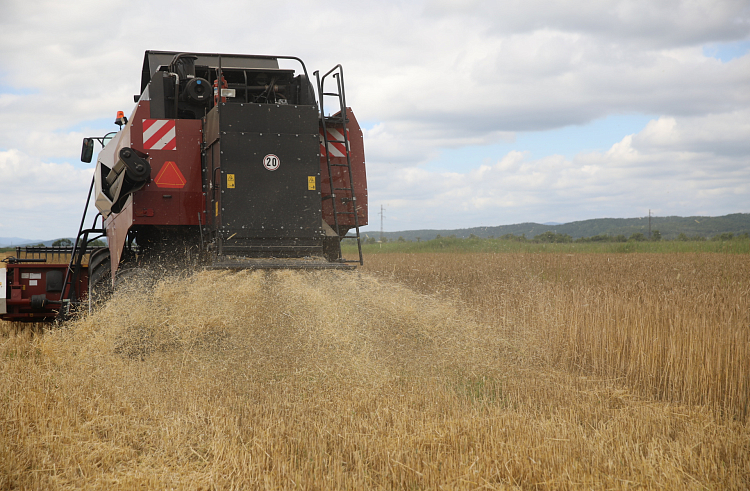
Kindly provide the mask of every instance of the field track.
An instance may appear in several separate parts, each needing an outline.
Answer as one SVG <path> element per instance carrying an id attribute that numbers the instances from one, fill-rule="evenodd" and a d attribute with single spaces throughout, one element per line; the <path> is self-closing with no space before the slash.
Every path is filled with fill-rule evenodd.
<path id="1" fill-rule="evenodd" d="M 206 272 L 163 279 L 152 288 L 135 283 L 92 315 L 53 332 L 4 326 L 0 339 L 0 489 L 135 489 L 360 489 L 589 489 L 593 488 L 742 489 L 750 488 L 750 437 L 748 407 L 750 388 L 750 256 L 717 254 L 384 254 L 365 257 L 366 266 L 356 273 L 244 272 Z"/>

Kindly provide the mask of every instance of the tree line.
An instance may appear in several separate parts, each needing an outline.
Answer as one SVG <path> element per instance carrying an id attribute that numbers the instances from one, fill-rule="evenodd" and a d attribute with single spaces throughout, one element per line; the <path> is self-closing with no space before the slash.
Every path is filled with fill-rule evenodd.
<path id="1" fill-rule="evenodd" d="M 568 234 L 558 233 L 549 231 L 536 235 L 532 238 L 527 238 L 524 233 L 517 235 L 510 233 L 497 237 L 492 236 L 482 238 L 472 234 L 467 238 L 459 238 L 455 235 L 451 235 L 444 238 L 439 233 L 433 240 L 451 239 L 460 240 L 499 240 L 532 243 L 598 243 L 653 242 L 658 242 L 664 240 L 659 230 L 652 230 L 650 239 L 646 234 L 639 232 L 632 233 L 629 237 L 623 234 L 614 235 L 604 234 L 595 235 L 588 237 L 582 237 L 575 239 Z M 715 241 L 746 240 L 750 239 L 750 235 L 746 232 L 740 234 L 726 233 L 717 234 L 710 238 L 697 234 L 689 236 L 680 232 L 674 241 L 705 241 L 710 240 Z M 397 239 L 366 237 L 363 243 L 368 244 L 401 242 L 414 242 L 406 239 L 401 235 Z M 422 241 L 420 237 L 416 237 L 416 242 Z"/>

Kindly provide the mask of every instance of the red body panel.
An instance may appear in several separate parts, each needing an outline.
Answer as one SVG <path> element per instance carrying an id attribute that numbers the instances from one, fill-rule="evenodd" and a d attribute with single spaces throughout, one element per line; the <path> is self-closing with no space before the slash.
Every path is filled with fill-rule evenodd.
<path id="1" fill-rule="evenodd" d="M 61 292 L 48 292 L 46 286 L 46 274 L 51 271 L 58 271 L 64 276 L 69 264 L 23 263 L 13 263 L 4 265 L 7 270 L 6 278 L 1 279 L 7 282 L 6 314 L 0 314 L 0 319 L 10 321 L 34 322 L 41 321 L 50 321 L 55 319 L 60 308 L 59 304 L 47 304 L 43 309 L 31 309 L 31 296 L 36 295 L 45 295 L 48 301 L 59 301 Z M 84 298 L 88 290 L 88 269 L 84 267 L 78 282 L 74 286 L 78 298 Z"/>
<path id="2" fill-rule="evenodd" d="M 174 120 L 176 133 L 176 150 L 164 150 L 144 149 L 143 136 L 143 120 L 150 118 L 149 101 L 141 101 L 137 106 L 132 117 L 129 146 L 148 155 L 148 160 L 151 166 L 151 181 L 133 195 L 133 224 L 166 225 L 199 225 L 197 214 L 201 213 L 201 221 L 205 224 L 205 200 L 202 188 L 201 156 L 202 128 L 201 120 L 192 120 L 182 119 Z M 166 162 L 174 162 L 185 182 L 183 187 L 176 187 L 169 183 L 160 185 L 156 179 Z"/>
<path id="3" fill-rule="evenodd" d="M 119 214 L 111 214 L 105 222 L 112 261 L 112 270 L 113 278 L 117 269 L 128 231 L 133 225 L 199 225 L 199 218 L 205 225 L 205 197 L 202 190 L 201 151 L 202 133 L 202 120 L 171 119 L 166 121 L 174 122 L 175 128 L 176 148 L 172 150 L 145 148 L 143 140 L 143 121 L 151 118 L 149 101 L 140 101 L 133 112 L 127 125 L 119 137 L 116 155 L 121 147 L 129 147 L 148 155 L 148 161 L 151 167 L 151 180 L 135 193 Z M 166 162 L 172 162 L 184 179 L 184 186 L 178 187 L 169 183 L 160 185 L 161 180 L 156 180 Z M 115 162 L 105 162 L 108 166 L 113 166 Z"/>
<path id="4" fill-rule="evenodd" d="M 359 227 L 368 224 L 368 202 L 363 135 L 361 129 L 351 108 L 347 108 L 347 127 L 350 146 L 350 157 L 355 194 L 357 198 L 357 215 Z M 325 150 L 321 143 L 321 191 L 323 196 L 331 195 L 331 184 L 326 159 Z M 354 216 L 344 212 L 351 211 L 341 200 L 337 200 L 338 223 L 345 227 L 351 228 L 355 227 Z M 346 167 L 333 166 L 332 171 L 335 188 L 350 188 Z M 324 200 L 322 204 L 323 219 L 333 227 L 334 219 L 331 200 Z M 340 156 L 343 152 L 337 152 L 331 151 L 331 164 L 346 164 L 346 155 Z M 341 126 L 327 126 L 330 136 L 332 128 L 341 134 Z M 347 197 L 351 197 L 351 193 L 344 191 L 336 191 L 338 197 L 343 194 Z M 337 146 L 343 150 L 343 143 Z M 321 124 L 320 132 L 324 131 Z"/>

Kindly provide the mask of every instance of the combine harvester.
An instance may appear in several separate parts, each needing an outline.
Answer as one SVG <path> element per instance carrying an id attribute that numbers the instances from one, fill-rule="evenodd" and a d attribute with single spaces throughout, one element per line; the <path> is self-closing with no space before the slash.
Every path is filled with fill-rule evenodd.
<path id="1" fill-rule="evenodd" d="M 349 269 L 363 263 L 359 227 L 367 224 L 367 190 L 362 132 L 351 109 L 346 106 L 343 70 L 340 64 L 321 76 L 316 70 L 317 98 L 303 61 L 295 57 L 146 51 L 139 95 L 129 120 L 119 111 L 116 121 L 120 131 L 83 140 L 82 161 L 91 162 L 96 141 L 102 145 L 74 248 L 20 248 L 0 266 L 0 320 L 36 322 L 62 319 L 107 294 L 117 282 L 136 271 L 153 268 L 193 266 L 230 269 Z M 341 256 L 341 239 L 356 239 L 360 259 L 348 262 Z M 98 212 L 91 228 L 84 228 L 92 192 Z M 91 247 L 89 243 L 105 236 L 109 247 Z M 61 253 L 71 256 L 68 264 L 53 261 Z M 297 71 L 279 67 L 279 61 L 297 66 Z M 332 111 L 324 107 L 324 100 L 332 101 Z"/>

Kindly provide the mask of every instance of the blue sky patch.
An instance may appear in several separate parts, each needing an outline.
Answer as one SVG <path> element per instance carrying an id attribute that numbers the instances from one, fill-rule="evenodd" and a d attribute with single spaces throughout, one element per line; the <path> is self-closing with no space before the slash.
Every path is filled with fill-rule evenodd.
<path id="1" fill-rule="evenodd" d="M 750 40 L 745 40 L 728 43 L 719 43 L 703 46 L 703 52 L 704 56 L 717 59 L 725 63 L 737 58 L 745 56 L 750 50 Z"/>
<path id="2" fill-rule="evenodd" d="M 39 93 L 39 91 L 37 88 L 29 87 L 24 87 L 18 88 L 5 85 L 0 85 L 0 94 L 25 95 L 33 95 Z"/>
<path id="3" fill-rule="evenodd" d="M 585 125 L 574 125 L 552 130 L 532 132 L 517 132 L 515 142 L 502 142 L 490 145 L 469 146 L 458 149 L 444 149 L 438 158 L 428 163 L 426 169 L 437 171 L 466 171 L 484 164 L 494 164 L 503 158 L 510 151 L 528 152 L 531 159 L 537 159 L 552 155 L 562 155 L 570 160 L 577 154 L 583 152 L 605 152 L 628 135 L 640 132 L 648 122 L 659 117 L 655 115 L 633 114 L 635 115 L 613 115 L 593 121 Z"/>
<path id="4" fill-rule="evenodd" d="M 366 130 L 371 130 L 375 128 L 381 122 L 377 121 L 358 121 L 359 124 L 361 129 Z"/>

